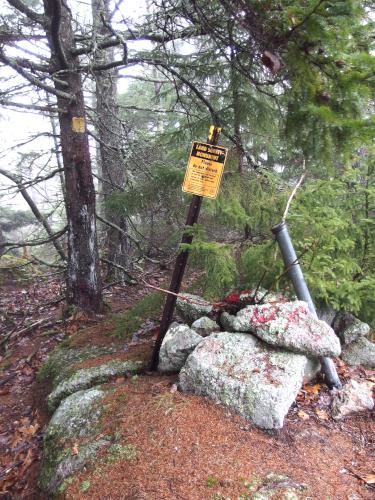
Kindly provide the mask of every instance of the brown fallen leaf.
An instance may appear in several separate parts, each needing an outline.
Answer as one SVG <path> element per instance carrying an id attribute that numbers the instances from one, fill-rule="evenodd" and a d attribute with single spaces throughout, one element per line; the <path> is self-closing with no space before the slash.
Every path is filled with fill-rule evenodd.
<path id="1" fill-rule="evenodd" d="M 302 410 L 299 410 L 297 414 L 300 419 L 304 420 L 308 420 L 310 417 L 307 413 Z"/>
<path id="2" fill-rule="evenodd" d="M 27 427 L 21 427 L 17 429 L 17 431 L 24 435 L 31 436 L 35 435 L 39 428 L 38 422 L 33 425 L 31 425 Z"/>
<path id="3" fill-rule="evenodd" d="M 329 420 L 329 416 L 327 412 L 324 410 L 319 409 L 315 409 L 315 413 L 318 417 L 319 419 L 324 420 Z"/>
<path id="4" fill-rule="evenodd" d="M 79 454 L 79 450 L 78 443 L 74 443 L 73 448 L 72 446 L 71 454 L 73 455 L 77 455 Z"/>
<path id="5" fill-rule="evenodd" d="M 24 473 L 30 466 L 34 460 L 33 454 L 33 450 L 31 447 L 28 451 L 26 456 L 19 470 L 19 476 L 22 477 Z"/>
<path id="6" fill-rule="evenodd" d="M 280 58 L 275 54 L 267 50 L 265 50 L 261 56 L 261 60 L 264 65 L 270 69 L 273 75 L 277 74 L 280 70 L 282 66 L 282 64 Z"/>
<path id="7" fill-rule="evenodd" d="M 317 384 L 313 385 L 305 385 L 304 388 L 305 391 L 310 394 L 314 394 L 314 395 L 318 394 L 321 388 L 321 384 Z"/>

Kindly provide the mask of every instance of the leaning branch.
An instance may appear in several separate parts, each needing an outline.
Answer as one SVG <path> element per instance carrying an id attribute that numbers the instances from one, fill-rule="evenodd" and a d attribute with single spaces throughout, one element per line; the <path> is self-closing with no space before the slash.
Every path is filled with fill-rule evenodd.
<path id="1" fill-rule="evenodd" d="M 35 22 L 44 26 L 46 22 L 46 18 L 42 15 L 38 13 L 31 9 L 20 0 L 7 0 L 8 3 L 20 12 L 27 16 L 30 19 Z"/>
<path id="2" fill-rule="evenodd" d="M 67 232 L 69 226 L 65 226 L 64 228 L 56 233 L 55 233 L 50 237 L 46 239 L 40 240 L 42 239 L 32 241 L 10 242 L 9 241 L 1 242 L 0 246 L 2 247 L 6 247 L 17 248 L 28 246 L 38 246 L 46 244 L 52 242 L 60 237 Z"/>
<path id="3" fill-rule="evenodd" d="M 138 283 L 137 282 L 135 279 L 129 272 L 126 268 L 116 263 L 105 258 L 100 258 L 101 261 L 105 263 L 122 271 L 127 277 L 128 278 L 125 279 L 126 283 L 133 285 Z"/>
<path id="4" fill-rule="evenodd" d="M 294 188 L 287 202 L 285 210 L 282 217 L 282 221 L 285 221 L 290 207 L 292 201 L 296 194 L 298 189 L 301 185 L 306 175 L 305 168 L 305 162 L 304 160 L 303 167 L 304 171 L 295 187 Z"/>
<path id="5" fill-rule="evenodd" d="M 0 61 L 14 70 L 28 81 L 37 87 L 42 89 L 56 96 L 73 101 L 75 97 L 70 94 L 56 89 L 55 88 L 45 84 L 39 79 L 34 76 L 19 65 L 18 64 L 15 59 L 7 57 L 2 49 L 0 51 Z"/>

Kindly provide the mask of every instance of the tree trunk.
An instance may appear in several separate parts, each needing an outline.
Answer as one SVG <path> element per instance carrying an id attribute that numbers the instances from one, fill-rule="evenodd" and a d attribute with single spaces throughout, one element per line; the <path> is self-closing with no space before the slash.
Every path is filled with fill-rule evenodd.
<path id="1" fill-rule="evenodd" d="M 241 133 L 241 106 L 239 88 L 239 76 L 235 70 L 235 63 L 236 55 L 234 50 L 232 47 L 231 52 L 231 63 L 230 67 L 231 81 L 232 96 L 233 108 L 233 118 L 234 136 L 236 144 L 237 160 L 237 169 L 239 174 L 243 174 L 244 158 L 244 152 Z"/>
<path id="2" fill-rule="evenodd" d="M 123 137 L 122 128 L 117 101 L 117 71 L 113 69 L 95 73 L 96 91 L 96 127 L 99 140 L 100 166 L 102 181 L 102 187 L 101 192 L 104 204 L 104 218 L 120 228 L 121 232 L 110 226 L 106 226 L 106 244 L 108 260 L 122 267 L 126 267 L 128 257 L 129 243 L 126 234 L 128 229 L 126 218 L 110 209 L 106 206 L 106 202 L 113 193 L 124 190 L 125 184 L 125 177 L 124 160 L 122 152 L 122 145 Z M 94 29 L 93 33 L 95 45 L 99 40 L 111 35 L 109 27 L 109 0 L 92 0 L 92 8 Z M 95 53 L 95 65 L 107 65 L 114 61 L 113 48 L 103 50 L 97 49 Z M 125 277 L 120 268 L 111 268 L 112 279 L 121 280 Z"/>
<path id="3" fill-rule="evenodd" d="M 51 51 L 51 71 L 56 74 L 55 87 L 59 93 L 57 98 L 61 139 L 61 147 L 64 167 L 66 194 L 66 206 L 68 229 L 67 304 L 88 312 L 98 312 L 102 310 L 102 289 L 97 242 L 95 211 L 95 195 L 86 125 L 82 82 L 78 69 L 79 59 L 71 54 L 74 44 L 71 12 L 66 3 L 59 0 L 44 0 L 45 11 L 48 21 L 46 32 Z M 69 98 L 64 95 L 68 93 L 72 96 Z"/>

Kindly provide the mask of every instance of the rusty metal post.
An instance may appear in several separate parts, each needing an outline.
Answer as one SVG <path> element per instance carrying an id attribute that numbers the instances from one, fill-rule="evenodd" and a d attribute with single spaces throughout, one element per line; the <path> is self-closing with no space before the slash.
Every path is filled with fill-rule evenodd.
<path id="1" fill-rule="evenodd" d="M 150 362 L 150 370 L 155 371 L 158 365 L 160 348 L 165 335 L 171 323 L 177 298 L 175 295 L 167 294 L 159 330 Z M 189 254 L 188 250 L 179 251 L 176 261 L 170 284 L 169 291 L 179 294 Z M 190 227 L 197 223 L 202 203 L 202 196 L 193 195 L 187 216 L 185 227 Z M 212 145 L 217 145 L 219 136 L 221 129 L 216 126 L 210 129 L 207 142 Z M 182 237 L 181 244 L 189 244 L 193 241 L 193 236 L 184 232 Z"/>

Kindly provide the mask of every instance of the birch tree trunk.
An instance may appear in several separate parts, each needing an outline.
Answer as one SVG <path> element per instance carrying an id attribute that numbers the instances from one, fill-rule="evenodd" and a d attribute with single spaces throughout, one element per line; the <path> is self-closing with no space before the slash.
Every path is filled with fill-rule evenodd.
<path id="1" fill-rule="evenodd" d="M 64 167 L 66 194 L 66 207 L 68 226 L 67 304 L 88 312 L 98 312 L 102 310 L 102 289 L 97 242 L 95 211 L 95 193 L 91 167 L 91 162 L 86 124 L 82 83 L 78 69 L 79 63 L 78 57 L 73 55 L 74 39 L 72 28 L 72 14 L 65 1 L 57 0 L 44 0 L 45 13 L 47 17 L 46 32 L 51 51 L 51 70 L 55 75 L 55 89 L 59 92 L 57 97 L 62 153 Z"/>

